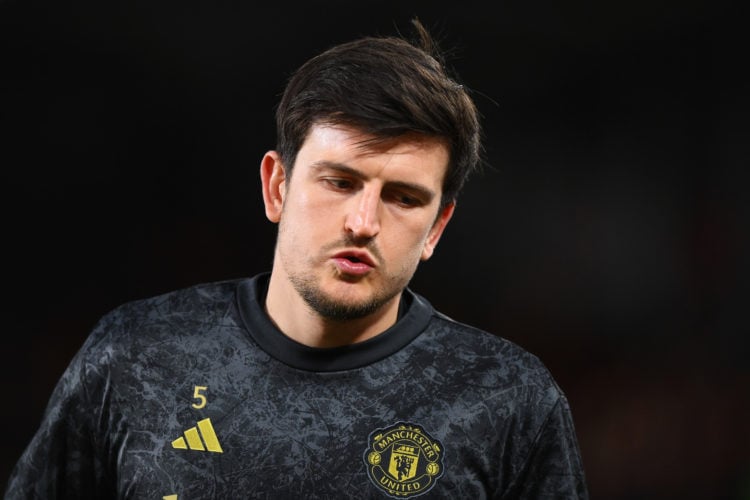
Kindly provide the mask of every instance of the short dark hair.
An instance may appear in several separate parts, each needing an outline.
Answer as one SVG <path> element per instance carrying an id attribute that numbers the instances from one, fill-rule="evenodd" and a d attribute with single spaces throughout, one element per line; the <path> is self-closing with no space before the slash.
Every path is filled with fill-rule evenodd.
<path id="1" fill-rule="evenodd" d="M 477 110 L 466 88 L 449 76 L 435 44 L 427 31 L 418 20 L 412 20 L 419 39 L 419 46 L 397 37 L 368 37 L 335 46 L 307 61 L 290 78 L 276 112 L 277 150 L 290 176 L 298 152 L 313 125 L 321 123 L 350 126 L 384 141 L 410 132 L 446 140 L 450 152 L 449 164 L 443 183 L 442 206 L 455 200 L 466 179 L 479 163 L 480 128 Z"/>

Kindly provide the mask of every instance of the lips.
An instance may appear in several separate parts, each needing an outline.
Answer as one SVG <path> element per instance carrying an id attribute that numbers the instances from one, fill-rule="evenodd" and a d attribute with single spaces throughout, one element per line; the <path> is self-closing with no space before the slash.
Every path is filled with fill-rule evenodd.
<path id="1" fill-rule="evenodd" d="M 356 275 L 363 275 L 369 273 L 376 265 L 372 257 L 366 252 L 350 250 L 337 253 L 332 258 L 339 271 L 345 274 Z"/>
<path id="2" fill-rule="evenodd" d="M 373 259 L 367 252 L 361 251 L 352 250 L 348 250 L 337 253 L 332 257 L 335 259 L 345 259 L 350 261 L 354 263 L 363 263 L 371 267 L 376 267 L 375 263 Z"/>

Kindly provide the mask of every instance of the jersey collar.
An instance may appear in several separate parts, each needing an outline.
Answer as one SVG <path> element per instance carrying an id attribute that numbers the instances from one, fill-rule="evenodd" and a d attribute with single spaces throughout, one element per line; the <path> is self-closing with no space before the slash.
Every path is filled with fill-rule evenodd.
<path id="1" fill-rule="evenodd" d="M 433 308 L 425 299 L 406 288 L 402 294 L 399 319 L 393 326 L 380 334 L 368 340 L 350 345 L 331 348 L 315 348 L 298 343 L 281 332 L 268 317 L 264 305 L 270 273 L 265 273 L 239 282 L 237 290 L 237 300 L 241 318 L 247 331 L 254 341 L 268 354 L 279 361 L 292 367 L 308 371 L 325 372 L 351 370 L 372 364 L 393 354 L 414 340 L 426 327 L 433 313 Z"/>

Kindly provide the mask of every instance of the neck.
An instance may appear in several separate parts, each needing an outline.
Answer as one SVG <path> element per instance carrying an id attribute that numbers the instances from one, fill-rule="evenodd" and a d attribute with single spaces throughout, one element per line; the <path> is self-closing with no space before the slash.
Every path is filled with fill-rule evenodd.
<path id="1" fill-rule="evenodd" d="M 311 308 L 294 288 L 286 275 L 274 266 L 269 283 L 265 304 L 267 313 L 276 326 L 286 335 L 297 342 L 310 347 L 325 348 L 344 346 L 364 341 L 376 336 L 392 326 L 398 320 L 398 310 L 401 294 L 399 294 L 373 313 L 365 317 L 349 320 L 337 320 L 325 318 Z"/>

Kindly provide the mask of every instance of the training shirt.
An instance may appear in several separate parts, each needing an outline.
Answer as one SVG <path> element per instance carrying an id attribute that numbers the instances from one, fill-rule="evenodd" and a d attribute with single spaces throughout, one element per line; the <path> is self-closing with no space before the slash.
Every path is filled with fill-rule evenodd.
<path id="1" fill-rule="evenodd" d="M 454 321 L 435 311 L 424 298 L 405 289 L 398 323 L 383 333 L 359 344 L 325 349 L 303 346 L 281 333 L 264 312 L 268 273 L 254 278 L 201 285 L 118 307 L 100 320 L 57 384 L 37 433 L 20 459 L 8 483 L 6 498 L 152 498 L 173 500 L 247 498 L 474 498 L 588 498 L 570 408 L 562 392 L 540 360 L 509 341 Z"/>

